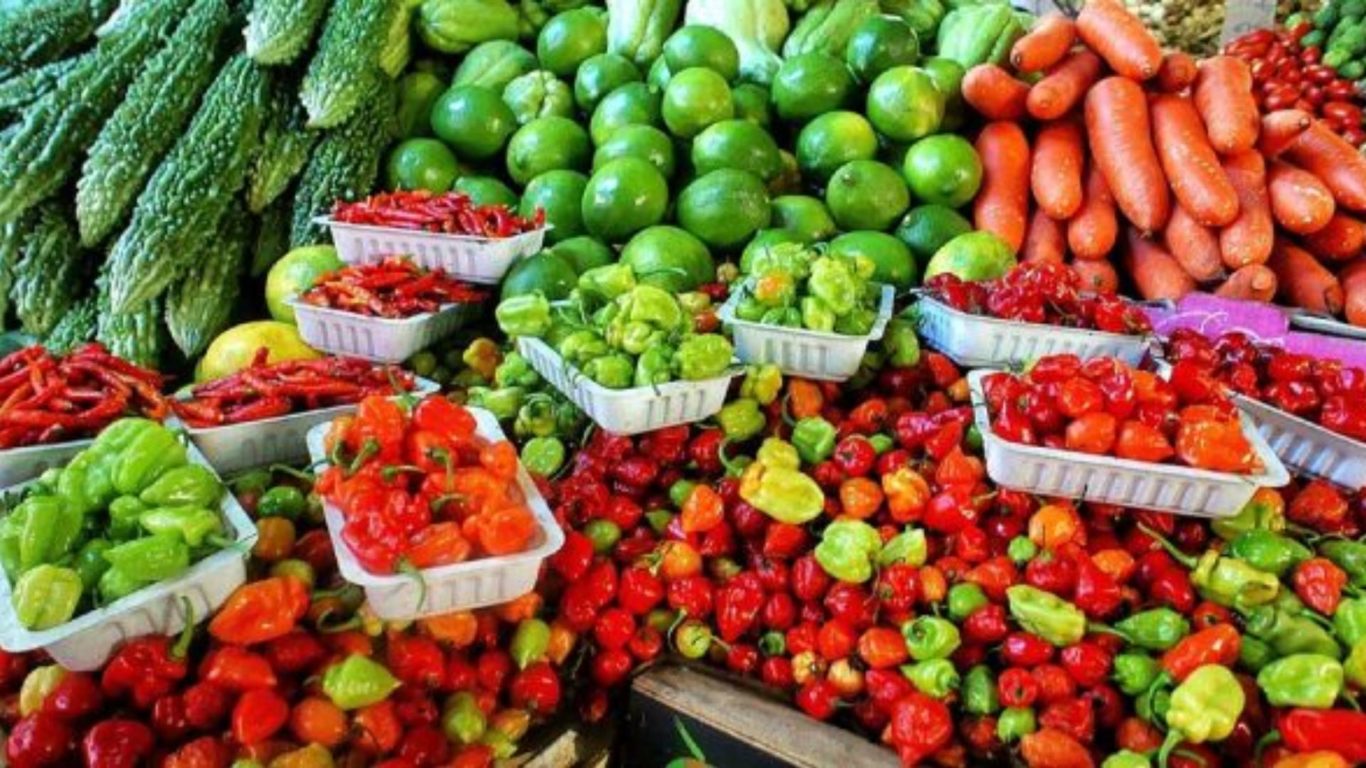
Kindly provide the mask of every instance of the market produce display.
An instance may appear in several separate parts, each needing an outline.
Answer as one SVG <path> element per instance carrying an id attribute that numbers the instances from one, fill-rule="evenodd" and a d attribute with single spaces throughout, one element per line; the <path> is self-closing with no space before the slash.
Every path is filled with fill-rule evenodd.
<path id="1" fill-rule="evenodd" d="M 423 270 L 406 257 L 387 257 L 374 265 L 353 266 L 321 275 L 310 289 L 300 295 L 300 301 L 308 305 L 342 310 L 367 316 L 387 318 L 404 318 L 436 311 L 449 304 L 477 304 L 487 299 L 487 292 L 474 286 L 452 279 L 440 270 Z"/>

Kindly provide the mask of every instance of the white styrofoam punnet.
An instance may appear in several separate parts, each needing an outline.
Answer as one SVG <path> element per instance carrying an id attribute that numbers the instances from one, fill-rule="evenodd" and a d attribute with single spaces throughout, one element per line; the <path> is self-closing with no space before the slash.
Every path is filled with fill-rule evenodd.
<path id="1" fill-rule="evenodd" d="M 421 570 L 417 576 L 407 574 L 379 575 L 366 571 L 356 560 L 342 537 L 344 514 L 331 504 L 324 504 L 325 519 L 341 575 L 348 581 L 364 588 L 369 605 L 380 619 L 405 620 L 504 603 L 533 590 L 543 560 L 558 551 L 564 541 L 564 534 L 527 471 L 519 463 L 517 484 L 540 529 L 525 552 L 510 555 L 478 558 L 455 564 Z M 477 423 L 477 434 L 490 440 L 501 440 L 505 437 L 494 415 L 484 409 L 469 408 Z M 323 441 L 329 425 L 321 423 L 308 433 L 309 451 L 315 462 L 325 460 Z"/>
<path id="2" fill-rule="evenodd" d="M 955 309 L 929 296 L 923 295 L 917 300 L 918 332 L 926 343 L 965 367 L 1014 367 L 1048 355 L 1070 353 L 1084 359 L 1106 356 L 1118 358 L 1132 365 L 1140 364 L 1148 348 L 1149 340 L 1145 336 L 1120 334 L 1094 330 L 1022 322 L 972 314 Z"/>
<path id="3" fill-rule="evenodd" d="M 41 631 L 30 631 L 19 625 L 11 603 L 11 586 L 5 572 L 0 569 L 0 644 L 6 651 L 19 652 L 43 647 L 57 663 L 70 670 L 89 671 L 101 667 L 118 646 L 131 639 L 152 634 L 170 635 L 179 632 L 185 624 L 187 602 L 194 621 L 199 622 L 209 617 L 246 578 L 245 562 L 257 534 L 257 528 L 230 491 L 225 488 L 219 507 L 227 535 L 235 540 L 235 545 L 211 554 L 194 564 L 179 577 L 149 585 L 108 605 L 84 613 L 61 625 Z M 189 461 L 209 467 L 205 457 L 191 443 L 188 447 Z M 23 485 L 6 489 L 5 493 L 16 493 Z"/>
<path id="4" fill-rule="evenodd" d="M 1315 476 L 1348 488 L 1360 487 L 1366 475 L 1366 444 L 1318 425 L 1268 404 L 1236 393 L 1232 398 L 1238 407 L 1252 418 L 1261 436 L 1286 466 L 1298 472 Z"/>
<path id="5" fill-rule="evenodd" d="M 718 312 L 719 319 L 730 328 L 738 359 L 747 364 L 776 364 L 784 374 L 820 380 L 845 381 L 857 372 L 869 342 L 881 339 L 892 313 L 895 294 L 893 285 L 880 285 L 881 298 L 875 323 L 867 335 L 857 336 L 772 325 L 743 320 L 734 315 L 743 290 L 734 290 Z"/>
<path id="6" fill-rule="evenodd" d="M 1176 514 L 1206 518 L 1234 516 L 1260 487 L 1281 487 L 1289 483 L 1289 474 L 1246 414 L 1240 414 L 1244 431 L 1262 463 L 1262 471 L 1247 476 L 1169 464 L 1159 464 L 1016 443 L 994 435 L 983 386 L 984 378 L 999 371 L 983 369 L 968 374 L 976 425 L 982 435 L 988 475 L 999 485 L 1038 494 L 1170 512 Z"/>
<path id="7" fill-rule="evenodd" d="M 506 238 L 490 238 L 340 222 L 328 216 L 314 218 L 315 223 L 328 226 L 341 261 L 350 264 L 375 263 L 390 255 L 407 256 L 417 265 L 426 269 L 440 269 L 455 278 L 481 284 L 498 284 L 517 259 L 537 253 L 541 250 L 546 229 L 542 228 Z"/>
<path id="8" fill-rule="evenodd" d="M 517 342 L 519 352 L 539 374 L 553 385 L 600 427 L 615 434 L 632 435 L 676 425 L 697 422 L 715 415 L 724 404 L 730 381 L 739 371 L 728 371 L 721 376 L 699 381 L 673 381 L 658 385 L 616 389 L 602 386 L 566 362 L 554 349 L 538 338 L 518 337 Z"/>
<path id="9" fill-rule="evenodd" d="M 93 443 L 93 438 L 66 442 L 36 445 L 0 450 L 0 488 L 12 486 L 37 477 L 47 469 L 64 464 L 79 452 Z"/>
<path id="10" fill-rule="evenodd" d="M 225 475 L 252 468 L 277 463 L 294 463 L 308 459 L 307 434 L 312 428 L 356 409 L 356 403 L 289 414 L 261 420 L 218 426 L 197 428 L 184 425 L 175 418 L 167 422 L 185 429 L 198 449 L 206 456 L 210 465 Z M 420 396 L 439 390 L 439 384 L 417 377 L 412 395 Z"/>
<path id="11" fill-rule="evenodd" d="M 458 329 L 479 311 L 481 305 L 470 303 L 457 303 L 445 305 L 435 312 L 424 313 L 405 318 L 386 318 L 369 316 L 334 308 L 314 306 L 295 298 L 287 303 L 293 307 L 300 335 L 310 347 L 329 354 L 350 356 L 386 363 L 400 363 Z"/>

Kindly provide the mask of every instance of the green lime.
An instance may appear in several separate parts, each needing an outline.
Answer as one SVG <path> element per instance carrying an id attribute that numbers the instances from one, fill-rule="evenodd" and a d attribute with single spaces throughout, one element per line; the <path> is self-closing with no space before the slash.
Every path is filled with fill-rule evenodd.
<path id="1" fill-rule="evenodd" d="M 506 162 L 508 173 L 514 182 L 523 185 L 542 173 L 558 169 L 583 170 L 588 168 L 590 160 L 590 147 L 588 135 L 578 123 L 565 117 L 551 116 L 538 118 L 521 127 L 512 137 L 508 144 Z"/>
<path id="2" fill-rule="evenodd" d="M 430 118 L 433 106 L 446 88 L 441 78 L 431 73 L 418 71 L 406 74 L 398 81 L 398 111 L 399 135 L 404 138 L 433 135 Z"/>
<path id="3" fill-rule="evenodd" d="M 660 124 L 660 97 L 658 91 L 643 83 L 636 82 L 618 87 L 601 100 L 591 116 L 590 133 L 594 145 L 601 145 L 608 139 L 613 131 L 624 125 L 639 124 L 656 126 Z"/>
<path id="4" fill-rule="evenodd" d="M 339 257 L 335 248 L 329 245 L 295 247 L 271 265 L 265 281 L 265 295 L 267 308 L 273 319 L 292 324 L 296 321 L 293 307 L 288 303 L 313 286 L 318 279 L 325 273 L 341 269 L 345 266 Z"/>
<path id="5" fill-rule="evenodd" d="M 589 58 L 578 68 L 574 82 L 574 97 L 579 108 L 589 114 L 607 94 L 619 87 L 628 83 L 641 81 L 641 73 L 631 61 L 623 56 L 613 53 L 602 53 Z"/>
<path id="6" fill-rule="evenodd" d="M 700 285 L 715 280 L 715 265 L 706 244 L 689 232 L 674 226 L 660 225 L 646 228 L 632 237 L 622 250 L 620 262 L 631 266 L 639 281 L 673 292 L 684 292 L 694 290 Z"/>
<path id="7" fill-rule="evenodd" d="M 771 228 L 758 231 L 745 247 L 738 262 L 741 273 L 749 273 L 752 268 L 752 262 L 756 255 L 768 248 L 778 245 L 790 243 L 806 244 L 808 242 L 797 232 L 790 229 L 776 228 Z"/>
<path id="8" fill-rule="evenodd" d="M 666 180 L 656 167 L 646 160 L 635 157 L 622 157 L 610 161 L 594 172 L 582 195 L 583 220 L 589 232 L 609 243 L 623 243 L 637 232 L 662 220 L 668 206 L 669 192 Z"/>
<path id="9" fill-rule="evenodd" d="M 873 281 L 893 285 L 899 291 L 907 290 L 915 285 L 917 274 L 916 263 L 908 247 L 894 236 L 883 232 L 867 231 L 855 231 L 838 236 L 828 244 L 829 252 L 869 259 L 874 265 Z"/>
<path id="10" fill-rule="evenodd" d="M 622 126 L 614 131 L 606 141 L 597 147 L 593 160 L 593 170 L 595 171 L 608 162 L 619 157 L 637 157 L 649 161 L 667 178 L 672 177 L 675 167 L 675 159 L 673 143 L 669 136 L 654 126 L 633 124 Z"/>
<path id="11" fill-rule="evenodd" d="M 503 182 L 496 178 L 488 176 L 466 175 L 458 178 L 451 186 L 452 191 L 458 192 L 469 196 L 471 202 L 477 205 L 500 204 L 510 207 L 518 205 L 519 196 Z"/>
<path id="12" fill-rule="evenodd" d="M 878 139 L 871 123 L 861 115 L 850 111 L 838 111 L 828 113 L 815 118 L 803 127 L 797 137 L 796 157 L 801 173 L 813 181 L 824 183 L 841 165 L 854 160 L 870 160 L 876 155 L 878 148 Z"/>
<path id="13" fill-rule="evenodd" d="M 733 169 L 723 169 L 713 171 L 696 179 L 683 190 L 677 202 L 676 218 L 683 227 L 713 248 L 733 250 L 741 246 L 758 230 L 768 226 L 771 216 L 768 193 L 761 179 L 753 174 Z"/>
<path id="14" fill-rule="evenodd" d="M 845 61 L 856 78 L 863 83 L 870 83 L 883 72 L 893 67 L 916 64 L 920 55 L 918 38 L 906 21 L 894 16 L 879 15 L 867 18 L 856 28 L 845 49 Z"/>
<path id="15" fill-rule="evenodd" d="M 922 264 L 926 261 L 945 244 L 959 235 L 972 231 L 973 227 L 967 219 L 955 210 L 946 206 L 930 204 L 918 206 L 910 210 L 898 225 L 895 231 L 895 236 L 908 246 L 915 258 Z"/>
<path id="16" fill-rule="evenodd" d="M 731 119 L 714 123 L 701 132 L 692 143 L 691 158 L 694 171 L 699 176 L 721 168 L 732 168 L 753 173 L 768 183 L 782 171 L 782 160 L 777 143 L 769 133 L 754 123 L 745 120 Z"/>
<path id="17" fill-rule="evenodd" d="M 669 70 L 676 72 L 695 67 L 702 67 L 715 71 L 727 81 L 734 81 L 739 75 L 739 51 L 729 36 L 714 27 L 702 25 L 686 25 L 675 31 L 666 41 L 663 50 L 663 57 Z"/>
<path id="18" fill-rule="evenodd" d="M 600 240 L 591 236 L 584 235 L 566 239 L 555 244 L 551 250 L 554 254 L 567 260 L 579 274 L 595 267 L 608 265 L 616 262 L 616 253 Z"/>
<path id="19" fill-rule="evenodd" d="M 833 56 L 818 52 L 808 52 L 786 59 L 776 73 L 771 88 L 771 98 L 780 119 L 798 122 L 807 120 L 842 107 L 853 91 L 853 79 L 844 62 Z"/>
<path id="20" fill-rule="evenodd" d="M 484 159 L 498 154 L 516 127 L 516 118 L 498 93 L 486 88 L 468 85 L 453 87 L 440 96 L 432 107 L 431 124 L 435 135 L 454 149 L 459 156 L 469 159 Z"/>
<path id="21" fill-rule="evenodd" d="M 926 70 L 908 66 L 897 66 L 885 71 L 874 80 L 868 91 L 866 106 L 868 118 L 879 132 L 893 141 L 909 142 L 938 131 L 944 115 L 945 99 Z"/>
<path id="22" fill-rule="evenodd" d="M 803 242 L 811 243 L 828 239 L 836 233 L 837 229 L 833 218 L 823 201 L 815 197 L 804 195 L 784 195 L 772 199 L 772 226 L 791 231 L 797 234 Z"/>
<path id="23" fill-rule="evenodd" d="M 831 177 L 826 189 L 825 200 L 837 225 L 844 230 L 884 230 L 889 228 L 909 206 L 910 196 L 905 183 L 897 172 L 886 164 L 871 160 L 854 160 L 840 167 Z"/>
<path id="24" fill-rule="evenodd" d="M 577 274 L 569 260 L 551 250 L 545 250 L 522 259 L 513 264 L 503 281 L 500 294 L 503 299 L 513 296 L 539 291 L 552 301 L 566 299 L 577 284 Z"/>
<path id="25" fill-rule="evenodd" d="M 907 150 L 903 163 L 903 174 L 915 197 L 925 202 L 941 204 L 953 208 L 961 207 L 973 199 L 981 185 L 983 170 L 981 162 L 972 144 L 957 134 L 941 134 L 920 139 Z"/>
<path id="26" fill-rule="evenodd" d="M 553 243 L 584 233 L 581 205 L 582 196 L 588 180 L 584 174 L 571 170 L 552 170 L 533 178 L 527 185 L 520 201 L 519 214 L 525 217 L 532 217 L 538 208 L 545 211 L 545 222 L 551 227 L 546 234 L 546 242 Z"/>
<path id="27" fill-rule="evenodd" d="M 607 35 L 605 15 L 599 10 L 588 8 L 579 8 L 557 14 L 548 21 L 537 36 L 536 53 L 542 67 L 562 77 L 572 76 L 581 64 L 594 55 L 605 52 L 607 48 Z M 478 23 L 478 19 L 468 19 L 465 23 Z"/>
<path id="28" fill-rule="evenodd" d="M 992 233 L 984 231 L 974 231 L 959 235 L 943 245 L 931 258 L 926 267 L 924 275 L 926 279 L 942 273 L 949 272 L 966 281 L 979 281 L 999 278 L 1016 265 L 1013 249 L 1008 244 Z"/>
<path id="29" fill-rule="evenodd" d="M 387 185 L 389 189 L 420 189 L 442 194 L 448 190 L 458 174 L 457 160 L 454 154 L 442 142 L 429 138 L 412 138 L 399 143 L 389 154 L 386 170 Z"/>
<path id="30" fill-rule="evenodd" d="M 945 94 L 945 110 L 940 129 L 944 131 L 953 131 L 960 127 L 966 119 L 967 109 L 961 93 L 961 84 L 966 72 L 965 68 L 955 60 L 941 57 L 930 57 L 923 60 L 920 65 L 929 75 L 941 94 Z"/>
<path id="31" fill-rule="evenodd" d="M 572 88 L 547 70 L 536 70 L 514 78 L 503 90 L 502 99 L 513 114 L 518 124 L 524 125 L 537 118 L 553 116 L 572 117 L 574 112 L 574 100 Z"/>
<path id="32" fill-rule="evenodd" d="M 733 106 L 730 89 L 725 79 L 719 74 L 709 69 L 694 67 L 679 72 L 671 78 L 665 91 L 661 107 L 661 114 L 665 124 L 674 136 L 686 139 L 694 137 L 712 123 L 731 118 L 733 114 Z"/>
<path id="33" fill-rule="evenodd" d="M 770 96 L 768 90 L 762 86 L 754 83 L 742 83 L 732 88 L 732 100 L 734 107 L 734 117 L 752 122 L 766 129 L 770 126 L 771 120 L 769 106 Z"/>

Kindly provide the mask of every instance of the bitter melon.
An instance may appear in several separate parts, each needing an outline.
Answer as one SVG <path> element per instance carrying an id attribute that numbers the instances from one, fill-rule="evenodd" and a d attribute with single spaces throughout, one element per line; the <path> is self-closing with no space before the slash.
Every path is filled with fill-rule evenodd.
<path id="1" fill-rule="evenodd" d="M 188 359 L 197 356 L 228 323 L 239 293 L 241 275 L 248 244 L 252 241 L 251 220 L 240 203 L 235 203 L 217 229 L 221 236 L 206 241 L 195 259 L 194 266 L 168 290 L 165 300 L 165 319 L 171 338 Z"/>
<path id="2" fill-rule="evenodd" d="M 73 303 L 59 321 L 43 340 L 43 345 L 52 352 L 58 354 L 65 354 L 80 344 L 94 339 L 97 331 L 98 312 L 96 296 L 92 293 Z"/>
<path id="3" fill-rule="evenodd" d="M 248 23 L 244 32 L 246 54 L 260 65 L 284 65 L 293 62 L 309 44 L 328 5 L 328 0 L 257 0 L 248 16 Z"/>
<path id="4" fill-rule="evenodd" d="M 257 278 L 266 274 L 276 261 L 289 251 L 293 195 L 285 193 L 260 213 L 258 230 L 254 245 L 249 272 L 251 277 Z"/>
<path id="5" fill-rule="evenodd" d="M 247 206 L 252 213 L 260 213 L 285 191 L 307 162 L 319 132 L 305 129 L 306 115 L 286 83 L 278 82 L 273 84 L 260 147 L 251 174 L 247 191 Z"/>
<path id="6" fill-rule="evenodd" d="M 90 247 L 104 240 L 124 218 L 157 162 L 162 158 L 193 113 L 197 101 L 215 73 L 216 47 L 230 17 L 226 0 L 196 0 L 163 49 L 153 56 L 128 89 L 127 95 L 104 126 L 88 154 L 77 189 L 76 212 L 82 242 Z"/>
<path id="7" fill-rule="evenodd" d="M 113 0 L 29 0 L 5 13 L 0 13 L 0 77 L 9 77 L 24 69 L 56 60 L 72 50 L 88 39 L 111 12 L 116 4 Z"/>
<path id="8" fill-rule="evenodd" d="M 83 151 L 97 135 L 104 120 L 116 108 L 126 88 L 147 57 L 159 45 L 174 19 L 179 17 L 188 0 L 142 0 L 129 12 L 126 31 L 102 40 L 47 93 L 28 108 L 17 132 L 0 147 L 0 222 L 10 221 L 59 189 L 71 176 Z"/>
<path id="9" fill-rule="evenodd" d="M 48 202 L 35 209 L 35 220 L 24 235 L 21 257 L 12 270 L 14 276 L 10 297 L 24 331 L 39 337 L 48 334 L 76 299 L 83 280 L 81 275 L 85 261 L 74 224 L 57 202 Z"/>
<path id="10" fill-rule="evenodd" d="M 97 328 L 95 338 L 115 354 L 138 364 L 156 368 L 165 350 L 167 340 L 162 322 L 162 298 L 158 297 L 144 302 L 128 312 L 117 312 L 113 310 L 109 275 L 110 265 L 107 261 L 104 269 L 96 282 L 97 292 Z"/>
<path id="11" fill-rule="evenodd" d="M 383 149 L 394 137 L 396 130 L 393 86 L 388 85 L 346 124 L 323 135 L 300 179 L 295 195 L 290 239 L 293 247 L 327 241 L 326 230 L 313 223 L 312 218 L 328 211 L 337 199 L 354 200 L 369 193 L 375 182 Z"/>
<path id="12" fill-rule="evenodd" d="M 21 257 L 25 228 L 30 217 L 26 216 L 14 221 L 0 225 L 0 330 L 4 330 L 4 318 L 7 312 L 9 291 L 13 278 L 13 269 Z"/>
<path id="13" fill-rule="evenodd" d="M 111 305 L 115 311 L 128 312 L 162 293 L 193 261 L 197 242 L 214 236 L 214 228 L 245 183 L 246 172 L 258 141 L 268 82 L 266 72 L 240 53 L 223 68 L 206 94 L 191 123 L 154 174 L 138 200 L 129 226 L 119 236 L 109 254 Z"/>
<path id="14" fill-rule="evenodd" d="M 29 69 L 0 83 L 0 117 L 9 117 L 17 115 L 21 110 L 48 92 L 69 72 L 79 63 L 79 57 L 73 57 L 60 60 Z"/>
<path id="15" fill-rule="evenodd" d="M 380 67 L 380 54 L 388 39 L 392 16 L 399 11 L 399 0 L 336 0 L 326 21 L 317 49 L 310 62 L 301 86 L 300 96 L 309 116 L 309 128 L 333 128 L 346 122 L 364 102 L 372 98 L 386 79 Z"/>

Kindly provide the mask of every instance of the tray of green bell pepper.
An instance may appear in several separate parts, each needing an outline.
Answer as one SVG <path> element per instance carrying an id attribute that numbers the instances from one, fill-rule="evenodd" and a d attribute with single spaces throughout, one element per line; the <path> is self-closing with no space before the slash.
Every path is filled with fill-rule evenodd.
<path id="1" fill-rule="evenodd" d="M 245 558 L 257 535 L 255 525 L 194 444 L 167 451 L 158 430 L 183 445 L 167 428 L 143 420 L 125 419 L 112 425 L 61 469 L 50 469 L 38 478 L 2 491 L 6 508 L 0 522 L 0 647 L 15 653 L 42 647 L 59 663 L 70 670 L 92 670 L 102 666 L 117 645 L 140 635 L 177 633 L 187 621 L 207 618 L 246 579 Z M 109 507 L 118 506 L 123 519 L 116 524 Z M 166 577 L 158 582 L 147 578 L 153 573 Z"/>
<path id="2" fill-rule="evenodd" d="M 51 467 L 59 466 L 93 443 L 92 438 L 59 443 L 44 444 L 8 449 L 0 451 L 0 487 L 8 487 L 32 479 Z"/>

